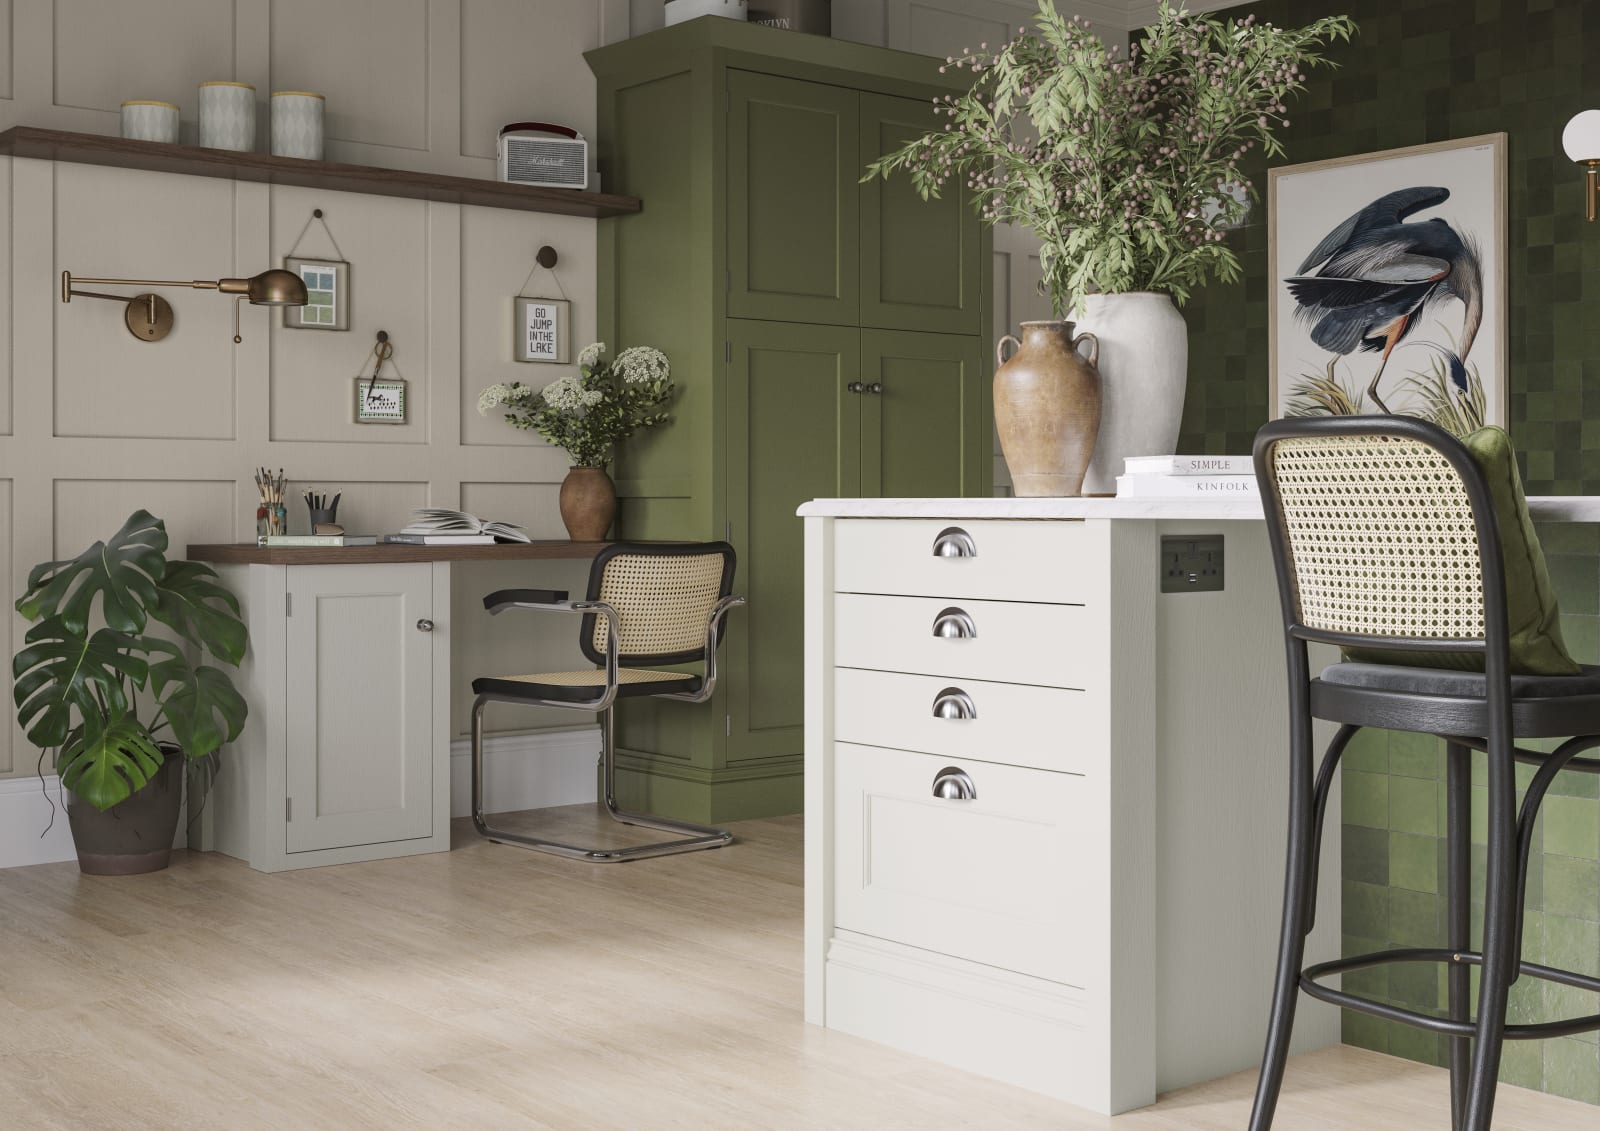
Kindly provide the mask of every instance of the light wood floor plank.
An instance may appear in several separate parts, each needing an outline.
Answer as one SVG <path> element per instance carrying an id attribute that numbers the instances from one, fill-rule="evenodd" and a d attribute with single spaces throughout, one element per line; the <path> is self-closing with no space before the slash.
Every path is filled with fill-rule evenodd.
<path id="1" fill-rule="evenodd" d="M 0 871 L 0 1123 L 10 1128 L 525 1128 L 577 1131 L 606 1128 L 1051 1128 L 1075 1131 L 1234 1131 L 1246 1121 L 1253 1072 L 1165 1096 L 1155 1107 L 1111 1120 L 801 1021 L 801 819 L 787 818 L 735 825 L 740 841 L 726 850 L 612 866 L 584 865 L 484 842 L 459 822 L 453 852 L 266 876 L 224 856 L 180 854 L 171 870 L 147 877 L 88 879 L 70 863 Z M 1279 1126 L 1310 1131 L 1404 1131 L 1447 1124 L 1448 1098 L 1442 1071 L 1339 1047 L 1292 1062 Z M 1496 1128 L 1594 1131 L 1600 1109 L 1504 1087 Z M 504 818 L 505 824 L 581 841 L 627 843 L 631 835 L 580 806 Z"/>

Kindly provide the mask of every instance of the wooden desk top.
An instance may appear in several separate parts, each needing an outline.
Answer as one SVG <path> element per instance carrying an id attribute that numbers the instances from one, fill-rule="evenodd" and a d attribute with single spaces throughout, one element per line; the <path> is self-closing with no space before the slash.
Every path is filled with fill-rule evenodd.
<path id="1" fill-rule="evenodd" d="M 492 545 L 427 545 L 385 544 L 345 547 L 259 547 L 253 543 L 189 545 L 185 551 L 187 559 L 215 564 L 264 564 L 287 565 L 336 564 L 369 564 L 446 561 L 585 560 L 594 558 L 609 542 L 575 542 L 567 540 L 547 540 L 528 543 L 499 543 Z"/>

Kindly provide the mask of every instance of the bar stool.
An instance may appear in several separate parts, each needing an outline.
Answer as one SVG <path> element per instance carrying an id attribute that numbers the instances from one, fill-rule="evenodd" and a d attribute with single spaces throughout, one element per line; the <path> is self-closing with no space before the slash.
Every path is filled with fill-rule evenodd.
<path id="1" fill-rule="evenodd" d="M 1559 770 L 1600 771 L 1600 761 L 1576 756 L 1600 743 L 1600 667 L 1583 667 L 1578 675 L 1532 676 L 1512 672 L 1502 532 L 1490 484 L 1472 451 L 1441 429 L 1411 417 L 1369 416 L 1285 420 L 1270 423 L 1257 434 L 1254 459 L 1268 525 L 1285 627 L 1290 705 L 1289 834 L 1280 948 L 1267 1042 L 1250 1124 L 1251 1131 L 1270 1129 L 1285 1069 L 1298 993 L 1449 1037 L 1453 1129 L 1485 1131 L 1490 1127 L 1503 1040 L 1549 1038 L 1600 1029 L 1600 1014 L 1535 1024 L 1506 1025 L 1508 989 L 1522 975 L 1600 992 L 1600 979 L 1521 960 L 1526 872 L 1539 805 Z M 1335 768 L 1350 739 L 1364 726 L 1441 736 L 1447 744 L 1447 946 L 1385 950 L 1301 968 L 1315 903 L 1322 825 Z M 1447 963 L 1448 1017 L 1437 1017 L 1324 985 L 1331 975 L 1391 963 Z M 1482 946 L 1473 951 L 1470 934 L 1471 757 L 1474 750 L 1487 754 L 1487 862 Z M 1307 642 L 1352 648 L 1464 654 L 1481 659 L 1481 671 L 1341 661 L 1310 677 Z M 1312 720 L 1339 724 L 1319 767 L 1313 767 Z M 1517 761 L 1538 766 L 1518 813 L 1514 767 Z M 1519 748 L 1517 738 L 1567 738 L 1551 754 Z M 1482 968 L 1475 1020 L 1469 1008 L 1471 966 Z M 1509 492 L 1521 497 L 1510 463 Z"/>
<path id="2" fill-rule="evenodd" d="M 717 653 L 726 614 L 746 601 L 730 592 L 736 564 L 734 549 L 726 542 L 673 544 L 613 543 L 594 558 L 585 601 L 568 601 L 566 592 L 521 589 L 497 591 L 484 598 L 484 606 L 494 616 L 512 609 L 581 614 L 579 647 L 595 669 L 475 678 L 471 733 L 472 818 L 478 833 L 491 840 L 596 863 L 618 862 L 720 847 L 733 842 L 726 830 L 619 809 L 614 796 L 615 760 L 614 706 L 618 698 L 653 697 L 700 704 L 711 698 L 717 681 Z M 618 822 L 678 834 L 674 839 L 623 848 L 584 848 L 489 827 L 484 812 L 483 767 L 483 714 L 492 701 L 599 713 L 601 726 L 602 800 L 609 815 Z M 703 674 L 659 669 L 662 665 L 704 664 Z"/>

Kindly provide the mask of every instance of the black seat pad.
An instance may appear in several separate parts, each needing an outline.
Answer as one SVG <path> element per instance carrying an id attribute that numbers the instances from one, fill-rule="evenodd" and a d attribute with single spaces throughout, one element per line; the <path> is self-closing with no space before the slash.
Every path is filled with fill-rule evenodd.
<path id="1" fill-rule="evenodd" d="M 595 700 L 604 688 L 604 675 L 600 672 L 599 683 L 587 685 L 544 684 L 522 680 L 481 677 L 472 682 L 472 691 L 478 695 L 488 694 L 516 699 L 579 702 Z M 694 693 L 700 689 L 702 681 L 699 675 L 685 674 L 682 679 L 619 684 L 617 698 L 672 694 Z"/>
<path id="2" fill-rule="evenodd" d="M 1365 689 L 1419 695 L 1459 698 L 1483 698 L 1485 694 L 1485 677 L 1483 673 L 1444 669 L 1348 662 L 1331 665 L 1321 673 L 1322 681 L 1329 684 Z M 1572 676 L 1512 675 L 1511 694 L 1516 699 L 1549 698 L 1600 694 L 1600 666 L 1582 665 L 1582 675 Z"/>

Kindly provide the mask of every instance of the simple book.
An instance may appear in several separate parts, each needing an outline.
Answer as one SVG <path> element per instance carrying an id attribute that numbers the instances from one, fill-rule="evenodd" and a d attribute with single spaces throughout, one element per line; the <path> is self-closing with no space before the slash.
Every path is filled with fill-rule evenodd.
<path id="1" fill-rule="evenodd" d="M 1194 476 L 1217 475 L 1254 475 L 1253 457 L 1249 456 L 1183 455 L 1131 456 L 1125 458 L 1125 471 L 1126 475 Z"/>

